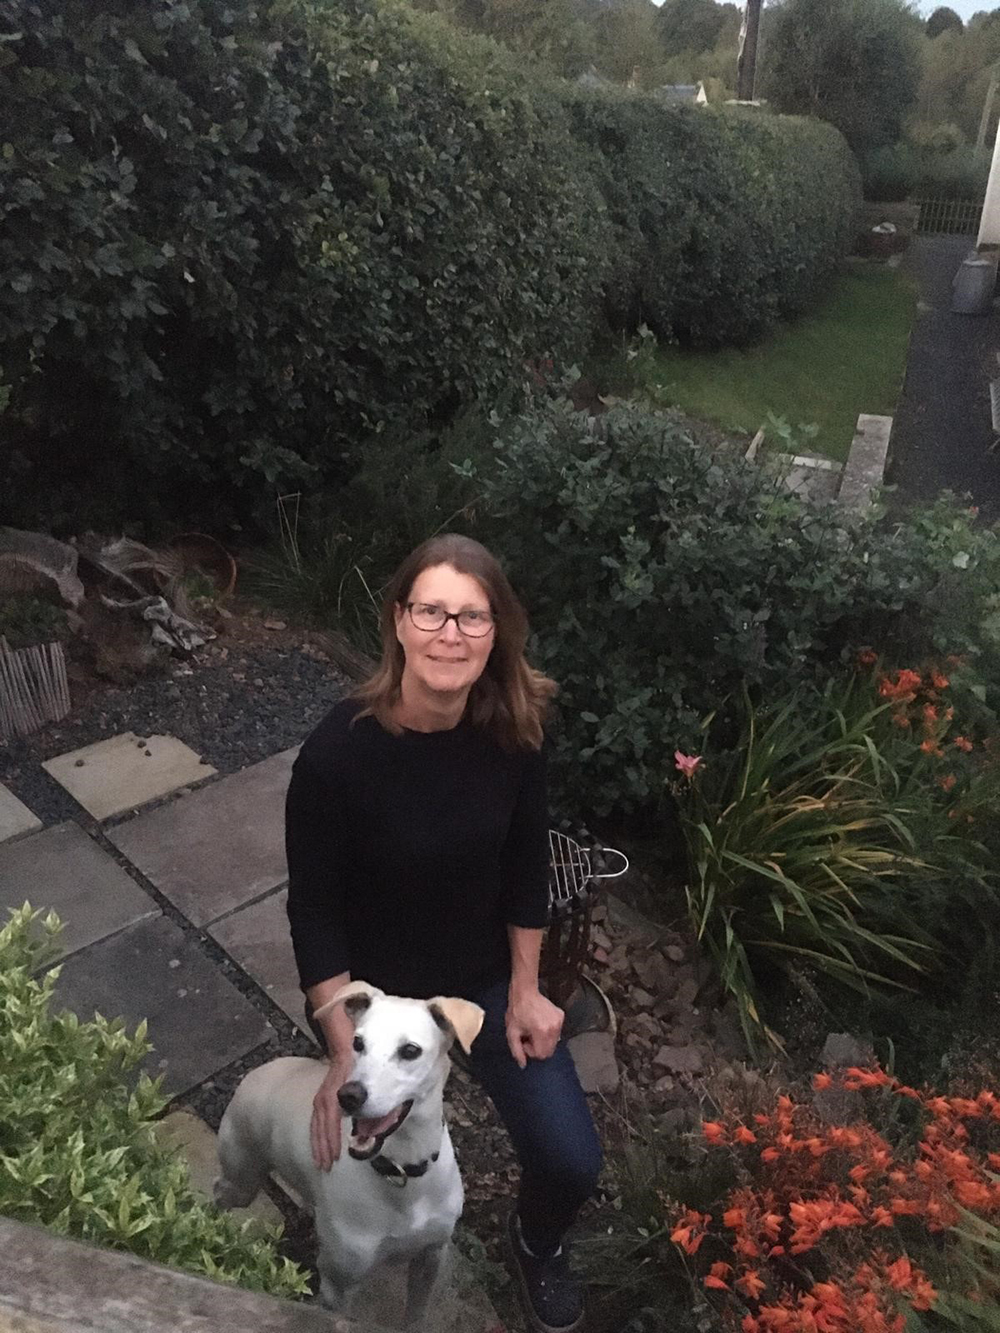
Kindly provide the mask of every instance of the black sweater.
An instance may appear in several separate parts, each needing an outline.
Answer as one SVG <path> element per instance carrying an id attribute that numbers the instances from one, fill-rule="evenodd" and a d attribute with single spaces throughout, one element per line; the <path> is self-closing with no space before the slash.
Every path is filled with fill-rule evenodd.
<path id="1" fill-rule="evenodd" d="M 395 994 L 424 998 L 437 994 L 468 996 L 510 974 L 507 925 L 536 928 L 546 925 L 548 853 L 545 751 L 506 752 L 486 734 L 464 721 L 452 730 L 392 736 L 371 715 L 354 721 L 360 705 L 347 699 L 336 706 L 305 742 L 294 766 L 286 807 L 286 842 L 289 871 L 288 913 L 302 990 L 343 972 Z"/>

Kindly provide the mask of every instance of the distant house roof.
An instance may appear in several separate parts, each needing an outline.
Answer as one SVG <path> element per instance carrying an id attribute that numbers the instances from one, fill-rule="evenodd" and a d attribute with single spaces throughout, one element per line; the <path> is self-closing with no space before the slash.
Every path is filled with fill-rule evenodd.
<path id="1" fill-rule="evenodd" d="M 689 102 L 699 104 L 707 104 L 708 99 L 702 82 L 689 85 L 664 85 L 656 89 L 656 94 L 664 100 L 679 103 Z"/>

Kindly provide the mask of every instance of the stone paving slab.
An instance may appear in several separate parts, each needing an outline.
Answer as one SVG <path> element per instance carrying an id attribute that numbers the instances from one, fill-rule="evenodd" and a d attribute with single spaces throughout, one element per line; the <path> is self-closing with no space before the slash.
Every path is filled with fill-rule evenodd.
<path id="1" fill-rule="evenodd" d="M 160 915 L 157 905 L 102 848 L 75 823 L 68 822 L 0 847 L 0 909 L 17 909 L 27 901 L 34 907 L 54 910 L 64 925 L 57 942 L 61 954 L 71 954 L 146 918 Z"/>
<path id="2" fill-rule="evenodd" d="M 155 1133 L 161 1142 L 179 1152 L 187 1161 L 192 1186 L 209 1200 L 213 1199 L 213 1186 L 219 1170 L 216 1133 L 203 1120 L 189 1111 L 179 1110 L 170 1113 L 156 1124 Z M 239 1220 L 252 1217 L 269 1225 L 282 1225 L 284 1220 L 280 1210 L 263 1190 L 248 1207 L 231 1209 L 233 1216 Z"/>
<path id="3" fill-rule="evenodd" d="M 151 1075 L 165 1074 L 164 1087 L 171 1095 L 186 1092 L 266 1040 L 274 1032 L 265 1019 L 229 981 L 201 949 L 172 922 L 161 916 L 138 924 L 73 956 L 64 964 L 56 988 L 57 1003 L 75 1011 L 83 1020 L 91 1018 L 95 1010 L 110 1018 L 121 1016 L 132 1029 L 145 1017 L 148 1021 L 148 1036 L 154 1047 L 143 1065 Z"/>
<path id="4" fill-rule="evenodd" d="M 284 802 L 297 747 L 281 753 L 190 794 L 108 830 L 107 836 L 194 925 L 203 926 L 280 886 L 287 876 L 284 848 Z"/>
<path id="5" fill-rule="evenodd" d="M 293 955 L 286 911 L 287 890 L 281 890 L 222 919 L 208 928 L 209 933 L 245 972 L 249 974 L 301 1030 L 315 1041 L 303 1014 L 304 998 L 298 982 L 298 975 Z"/>
<path id="6" fill-rule="evenodd" d="M 41 822 L 7 787 L 0 783 L 0 843 L 43 827 Z"/>
<path id="7" fill-rule="evenodd" d="M 195 752 L 175 737 L 162 735 L 141 736 L 127 732 L 45 761 L 42 766 L 81 805 L 96 819 L 102 820 L 146 803 L 215 774 L 215 768 L 203 763 Z"/>

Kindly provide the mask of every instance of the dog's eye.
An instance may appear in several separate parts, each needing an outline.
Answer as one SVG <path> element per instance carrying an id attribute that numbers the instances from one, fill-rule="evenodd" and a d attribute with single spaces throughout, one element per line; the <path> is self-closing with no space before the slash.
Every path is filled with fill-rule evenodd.
<path id="1" fill-rule="evenodd" d="M 406 1043 L 400 1048 L 398 1053 L 401 1059 L 410 1061 L 418 1059 L 422 1053 L 422 1048 L 413 1043 Z"/>
<path id="2" fill-rule="evenodd" d="M 356 1035 L 353 1040 L 353 1050 L 358 1053 L 363 1053 L 365 1049 L 364 1039 L 360 1035 Z"/>

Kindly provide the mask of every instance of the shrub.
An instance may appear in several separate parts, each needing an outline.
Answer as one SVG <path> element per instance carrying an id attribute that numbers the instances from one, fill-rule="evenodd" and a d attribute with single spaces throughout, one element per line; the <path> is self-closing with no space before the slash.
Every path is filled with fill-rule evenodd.
<path id="1" fill-rule="evenodd" d="M 133 508 L 138 493 L 150 522 L 167 512 L 204 511 L 218 523 L 231 503 L 246 511 L 274 480 L 339 479 L 358 462 L 359 441 L 388 427 L 446 421 L 462 403 L 497 392 L 528 355 L 567 355 L 585 346 L 602 271 L 604 218 L 600 200 L 578 165 L 558 106 L 532 97 L 533 85 L 495 45 L 450 33 L 444 24 L 387 0 L 287 0 L 93 5 L 73 0 L 56 10 L 21 0 L 0 0 L 7 115 L 1 147 L 0 333 L 10 402 L 0 421 L 0 485 L 12 515 L 32 513 L 44 482 L 47 521 L 63 527 L 79 517 L 82 488 L 100 498 L 103 523 Z"/>
<path id="2" fill-rule="evenodd" d="M 586 1239 L 581 1252 L 593 1267 L 592 1280 L 626 1291 L 630 1309 L 642 1311 L 627 1327 L 630 1333 L 668 1333 L 677 1326 L 705 1333 L 894 1333 L 922 1329 L 995 1330 L 1000 1281 L 998 1253 L 1000 1097 L 982 1082 L 941 1095 L 905 1086 L 878 1068 L 851 1067 L 839 1073 L 815 1076 L 815 1098 L 826 1097 L 838 1123 L 754 1072 L 733 1070 L 709 1090 L 718 1110 L 702 1127 L 701 1143 L 680 1141 L 630 1117 L 636 1139 L 611 1161 L 621 1187 L 619 1212 L 605 1234 Z"/>
<path id="3" fill-rule="evenodd" d="M 685 1257 L 694 1281 L 710 1292 L 718 1323 L 750 1333 L 825 1331 L 829 1333 L 902 1333 L 905 1327 L 923 1327 L 918 1319 L 908 1323 L 905 1311 L 932 1312 L 932 1327 L 974 1328 L 1000 1295 L 1000 1272 L 994 1240 L 1000 1208 L 1000 1099 L 989 1087 L 969 1096 L 941 1096 L 907 1087 L 881 1070 L 850 1067 L 842 1075 L 818 1074 L 813 1084 L 821 1093 L 837 1088 L 851 1095 L 874 1089 L 867 1122 L 830 1126 L 811 1107 L 781 1095 L 769 1111 L 748 1119 L 732 1114 L 703 1125 L 710 1152 L 731 1155 L 734 1188 L 705 1211 L 687 1208 L 677 1219 L 670 1237 Z"/>
<path id="4" fill-rule="evenodd" d="M 767 1026 L 757 972 L 764 962 L 782 969 L 805 965 L 840 983 L 864 988 L 869 980 L 889 983 L 884 970 L 912 982 L 923 961 L 919 941 L 901 936 L 906 880 L 928 870 L 916 855 L 916 839 L 909 826 L 915 811 L 884 787 L 883 758 L 871 748 L 875 708 L 850 710 L 852 688 L 845 698 L 831 692 L 817 705 L 803 707 L 794 699 L 769 713 L 749 706 L 735 754 L 699 757 L 698 768 L 679 754 L 678 765 L 689 766 L 687 779 L 677 786 L 687 856 L 686 891 L 689 917 L 735 1003 L 748 1042 L 754 1047 L 762 1032 L 779 1041 Z"/>
<path id="5" fill-rule="evenodd" d="M 857 166 L 843 139 L 831 126 L 731 109 L 679 108 L 624 91 L 575 88 L 565 93 L 575 135 L 588 151 L 615 231 L 612 270 L 606 289 L 606 311 L 613 326 L 632 332 L 644 320 L 656 334 L 708 345 L 747 341 L 764 333 L 778 317 L 801 312 L 850 247 L 861 193 Z"/>
<path id="6" fill-rule="evenodd" d="M 976 529 L 973 516 L 947 502 L 915 513 L 899 527 L 878 515 L 854 522 L 833 506 L 814 508 L 790 492 L 772 472 L 746 463 L 736 451 L 698 449 L 674 420 L 642 409 L 618 406 L 594 423 L 564 404 L 552 402 L 500 429 L 494 466 L 480 469 L 476 533 L 502 553 L 533 620 L 535 661 L 561 683 L 555 746 L 570 809 L 599 813 L 648 809 L 662 799 L 676 749 L 696 752 L 703 718 L 716 711 L 735 739 L 734 707 L 745 684 L 754 699 L 783 697 L 802 684 L 824 680 L 864 642 L 886 651 L 887 665 L 949 652 L 965 654 L 970 672 L 996 671 L 1000 548 L 992 531 Z M 998 682 L 978 682 L 984 708 L 996 709 Z"/>
<path id="7" fill-rule="evenodd" d="M 19 1221 L 45 1226 L 59 1233 L 217 1279 L 287 1297 L 307 1294 L 307 1276 L 274 1249 L 279 1232 L 216 1211 L 190 1185 L 186 1165 L 157 1141 L 151 1124 L 166 1103 L 156 1084 L 133 1071 L 149 1049 L 143 1023 L 130 1037 L 119 1019 L 80 1022 L 74 1014 L 50 1012 L 57 969 L 37 978 L 39 965 L 60 926 L 52 914 L 42 924 L 26 905 L 0 931 L 0 1095 L 5 1109 L 0 1126 L 0 1213 Z"/>
<path id="8" fill-rule="evenodd" d="M 954 725 L 948 678 L 932 667 L 925 675 L 907 669 L 881 677 L 878 692 L 867 676 L 829 684 L 822 695 L 757 709 L 748 704 L 736 752 L 676 758 L 685 778 L 676 784 L 687 853 L 687 902 L 692 925 L 707 946 L 726 989 L 733 997 L 752 1046 L 765 1025 L 760 969 L 768 964 L 783 970 L 801 968 L 864 992 L 870 983 L 917 986 L 928 972 L 930 989 L 940 988 L 939 970 L 949 972 L 975 948 L 966 925 L 973 914 L 977 924 L 1000 908 L 997 878 L 989 850 L 979 841 L 978 830 L 998 818 L 1000 766 Z"/>

